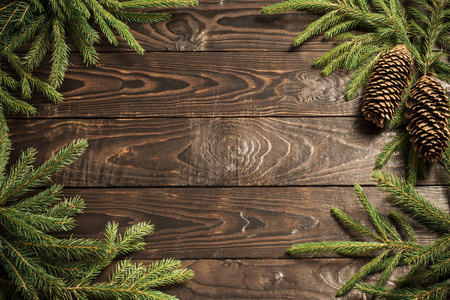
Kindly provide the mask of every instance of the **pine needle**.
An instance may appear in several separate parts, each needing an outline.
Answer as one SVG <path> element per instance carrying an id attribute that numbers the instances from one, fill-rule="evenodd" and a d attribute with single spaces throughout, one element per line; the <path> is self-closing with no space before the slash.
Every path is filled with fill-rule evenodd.
<path id="1" fill-rule="evenodd" d="M 394 136 L 394 137 L 390 142 L 386 143 L 383 149 L 377 158 L 375 164 L 375 168 L 381 169 L 388 161 L 395 152 L 399 152 L 404 150 L 407 147 L 409 134 L 406 132 L 401 132 Z"/>
<path id="2" fill-rule="evenodd" d="M 394 175 L 389 175 L 383 171 L 375 170 L 372 174 L 372 178 L 377 182 L 381 188 L 395 196 L 393 199 L 394 203 L 398 204 L 402 209 L 417 221 L 421 223 L 430 229 L 440 233 L 450 231 L 450 216 L 429 201 L 424 198 L 421 194 L 414 190 L 413 186 L 398 178 Z"/>

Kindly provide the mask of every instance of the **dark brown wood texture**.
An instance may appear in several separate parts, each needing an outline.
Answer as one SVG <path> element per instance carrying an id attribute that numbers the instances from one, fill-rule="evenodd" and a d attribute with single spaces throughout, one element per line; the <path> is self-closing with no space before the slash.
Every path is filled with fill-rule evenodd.
<path id="1" fill-rule="evenodd" d="M 62 90 L 65 96 L 65 103 L 61 105 L 53 105 L 39 98 L 35 100 L 39 117 L 186 117 L 253 116 L 350 116 L 359 115 L 359 94 L 356 100 L 346 101 L 344 97 L 345 86 L 349 79 L 349 74 L 340 70 L 325 78 L 320 74 L 320 70 L 311 68 L 312 59 L 319 57 L 319 52 L 267 52 L 257 53 L 235 52 L 150 52 L 143 56 L 133 53 L 114 52 L 116 53 L 100 53 L 100 63 L 94 68 L 89 68 L 84 65 L 77 54 L 71 55 L 72 65 L 67 74 Z"/>
<path id="2" fill-rule="evenodd" d="M 118 221 L 123 231 L 129 224 L 150 220 L 156 225 L 156 232 L 147 239 L 148 243 L 146 250 L 132 256 L 140 259 L 172 257 L 183 259 L 215 259 L 243 258 L 250 259 L 290 258 L 284 252 L 287 246 L 302 242 L 315 242 L 358 238 L 358 236 L 350 234 L 331 216 L 330 208 L 337 207 L 366 224 L 370 223 L 358 201 L 352 187 L 250 187 L 246 188 L 132 188 L 110 189 L 65 189 L 65 197 L 82 195 L 87 205 L 87 211 L 78 217 L 78 226 L 73 233 L 79 236 L 94 238 L 102 237 L 105 224 L 109 220 Z M 436 204 L 448 211 L 447 191 L 446 187 L 421 187 L 420 191 L 427 197 L 434 200 Z M 366 187 L 365 190 L 375 206 L 386 215 L 395 208 L 386 201 L 387 197 L 375 187 Z M 420 237 L 421 242 L 428 242 L 434 236 L 426 235 L 422 227 L 417 226 L 417 231 L 423 233 Z"/>
<path id="3" fill-rule="evenodd" d="M 317 17 L 306 13 L 290 13 L 274 16 L 264 16 L 259 13 L 260 8 L 278 1 L 244 0 L 202 0 L 197 8 L 168 10 L 174 15 L 170 21 L 151 25 L 131 25 L 132 32 L 147 51 L 144 56 L 134 54 L 122 41 L 116 49 L 103 42 L 99 45 L 100 63 L 97 67 L 85 67 L 76 52 L 71 55 L 71 65 L 61 90 L 67 100 L 62 105 L 54 105 L 37 96 L 31 101 L 38 109 L 38 114 L 30 119 L 14 115 L 9 121 L 14 149 L 13 158 L 28 147 L 39 149 L 38 163 L 43 162 L 53 152 L 75 139 L 86 138 L 90 145 L 86 153 L 74 164 L 55 176 L 52 181 L 66 185 L 65 196 L 82 195 L 88 208 L 79 216 L 75 236 L 100 238 L 108 220 L 118 220 L 121 229 L 141 221 L 151 220 L 156 226 L 156 232 L 148 237 L 146 250 L 131 256 L 145 262 L 168 257 L 182 259 L 184 264 L 197 273 L 193 281 L 165 289 L 181 299 L 334 299 L 335 291 L 365 262 L 331 255 L 292 257 L 285 254 L 286 248 L 295 243 L 355 239 L 359 238 L 341 227 L 330 214 L 331 207 L 338 207 L 365 223 L 369 223 L 351 187 L 356 182 L 364 185 L 370 199 L 385 213 L 395 209 L 369 178 L 376 157 L 394 132 L 377 129 L 363 120 L 359 113 L 360 97 L 347 102 L 342 95 L 351 74 L 339 70 L 325 79 L 319 71 L 311 67 L 313 60 L 332 48 L 333 43 L 316 36 L 298 49 L 290 46 L 296 34 Z M 420 182 L 423 194 L 448 211 L 447 179 L 442 167 L 432 166 L 429 179 Z M 397 153 L 387 165 L 387 171 L 403 176 L 404 160 L 402 153 Z M 422 243 L 434 238 L 418 225 Z M 353 291 L 346 299 L 370 299 Z M 38 76 L 48 75 L 45 66 Z"/>
<path id="4" fill-rule="evenodd" d="M 302 299 L 315 300 L 332 299 L 336 291 L 368 260 L 336 259 L 302 259 L 292 260 L 268 259 L 262 260 L 250 259 L 202 260 L 189 260 L 183 261 L 183 265 L 190 268 L 196 272 L 195 278 L 185 284 L 163 290 L 182 299 L 196 300 L 219 299 Z M 351 291 L 344 299 L 350 300 L 375 299 L 357 291 Z M 370 277 L 367 282 L 376 284 L 375 277 Z M 402 275 L 404 270 L 395 270 L 394 275 Z M 387 285 L 393 287 L 393 282 L 389 281 Z"/>

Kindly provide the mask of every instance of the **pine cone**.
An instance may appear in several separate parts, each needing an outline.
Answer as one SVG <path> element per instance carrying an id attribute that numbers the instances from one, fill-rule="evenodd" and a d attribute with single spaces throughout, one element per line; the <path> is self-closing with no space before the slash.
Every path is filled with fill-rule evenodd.
<path id="1" fill-rule="evenodd" d="M 402 95 L 404 94 L 411 76 L 413 63 L 411 54 L 404 45 L 399 44 L 381 57 L 373 69 L 368 82 L 365 88 L 362 107 L 362 111 L 365 119 L 376 124 L 378 127 L 384 127 L 393 116 L 395 112 L 402 100 Z"/>
<path id="2" fill-rule="evenodd" d="M 411 136 L 411 141 L 415 150 L 419 157 L 425 161 L 432 162 L 439 160 L 447 147 L 450 135 L 450 131 L 448 127 L 449 110 L 447 96 L 445 91 L 441 84 L 434 79 L 430 75 L 425 75 L 418 80 L 412 88 L 406 103 L 407 110 L 405 116 L 410 119 L 410 124 L 406 127 Z"/>

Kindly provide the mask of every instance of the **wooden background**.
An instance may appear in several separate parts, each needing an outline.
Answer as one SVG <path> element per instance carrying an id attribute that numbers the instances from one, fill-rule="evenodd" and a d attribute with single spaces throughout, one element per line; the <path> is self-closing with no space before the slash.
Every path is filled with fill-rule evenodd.
<path id="1" fill-rule="evenodd" d="M 345 101 L 343 95 L 350 74 L 339 71 L 326 78 L 320 77 L 320 71 L 311 67 L 312 61 L 334 45 L 317 36 L 298 48 L 290 46 L 296 34 L 317 17 L 300 12 L 273 16 L 260 15 L 259 8 L 278 2 L 273 0 L 201 0 L 197 8 L 167 10 L 174 15 L 170 21 L 153 25 L 131 25 L 133 33 L 147 52 L 144 56 L 136 55 L 123 42 L 116 49 L 103 42 L 100 46 L 100 64 L 95 67 L 85 67 L 76 52 L 71 55 L 72 64 L 61 89 L 65 97 L 65 104 L 55 105 L 37 97 L 31 101 L 39 110 L 33 118 L 11 117 L 9 121 L 15 154 L 31 146 L 39 150 L 39 163 L 73 139 L 86 138 L 91 145 L 81 159 L 54 177 L 54 182 L 65 184 L 65 196 L 82 195 L 88 208 L 77 220 L 79 225 L 73 234 L 82 237 L 101 237 L 107 220 L 118 220 L 122 229 L 137 222 L 151 220 L 156 226 L 156 233 L 148 237 L 146 250 L 131 256 L 145 262 L 168 257 L 178 258 L 197 274 L 189 283 L 169 287 L 164 290 L 183 299 L 333 299 L 336 290 L 365 262 L 331 255 L 292 257 L 285 254 L 285 249 L 295 243 L 317 241 L 358 239 L 338 225 L 330 214 L 330 209 L 335 206 L 368 223 L 353 191 L 353 184 L 357 182 L 364 186 L 373 202 L 386 213 L 392 209 L 385 195 L 378 191 L 369 177 L 377 154 L 394 133 L 378 129 L 364 121 L 359 113 L 360 95 L 353 101 Z M 439 166 L 432 166 L 429 179 L 420 182 L 420 190 L 444 209 L 448 207 L 445 170 Z M 385 169 L 403 176 L 404 159 L 401 153 L 395 155 Z M 357 292 L 351 292 L 346 299 L 369 299 Z M 431 237 L 423 235 L 423 242 Z"/>

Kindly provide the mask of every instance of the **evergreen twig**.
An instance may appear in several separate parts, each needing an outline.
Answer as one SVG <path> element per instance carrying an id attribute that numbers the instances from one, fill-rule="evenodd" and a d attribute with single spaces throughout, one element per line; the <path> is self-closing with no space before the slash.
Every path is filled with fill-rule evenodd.
<path id="1" fill-rule="evenodd" d="M 355 185 L 355 190 L 361 203 L 377 233 L 373 232 L 334 207 L 331 212 L 346 226 L 376 241 L 342 241 L 307 243 L 294 245 L 286 250 L 291 254 L 316 253 L 333 253 L 350 256 L 376 255 L 373 259 L 356 272 L 337 292 L 337 296 L 342 296 L 354 288 L 379 297 L 383 299 L 446 299 L 450 294 L 449 282 L 445 280 L 450 276 L 450 225 L 450 216 L 421 196 L 411 185 L 393 175 L 389 175 L 383 171 L 375 170 L 372 176 L 381 188 L 392 195 L 392 201 L 401 207 L 408 215 L 428 228 L 442 234 L 435 241 L 425 246 L 419 245 L 416 241 L 416 236 L 412 227 L 403 216 L 395 212 L 391 212 L 390 216 L 405 235 L 403 239 L 397 231 L 368 200 L 363 190 L 359 185 Z M 388 289 L 384 286 L 395 269 L 406 265 L 410 266 L 410 273 L 396 279 L 397 286 L 393 289 Z M 368 274 L 381 273 L 377 285 L 370 285 L 363 282 Z"/>
<path id="2" fill-rule="evenodd" d="M 403 4 L 397 0 L 373 0 L 351 1 L 317 0 L 287 0 L 262 8 L 260 13 L 267 14 L 276 14 L 291 11 L 302 11 L 322 15 L 310 24 L 294 39 L 294 46 L 298 46 L 314 36 L 323 34 L 325 39 L 334 38 L 339 44 L 316 60 L 313 65 L 322 69 L 322 75 L 327 76 L 339 68 L 354 71 L 349 82 L 346 87 L 345 95 L 347 99 L 354 99 L 360 87 L 366 86 L 374 68 L 382 56 L 387 53 L 397 44 L 403 44 L 412 55 L 415 66 L 409 86 L 403 95 L 403 100 L 408 96 L 409 90 L 418 79 L 426 74 L 430 74 L 446 82 L 450 82 L 450 65 L 447 61 L 450 49 L 450 26 L 449 20 L 450 2 L 446 0 L 416 0 L 412 3 Z M 403 101 L 394 117 L 389 123 L 388 127 L 397 129 L 400 133 L 387 143 L 375 163 L 376 169 L 384 166 L 394 152 L 413 149 L 405 152 L 408 156 L 406 168 L 409 182 L 414 185 L 418 179 L 426 176 L 427 164 L 422 157 L 417 156 L 417 147 L 410 142 L 411 137 L 406 129 L 410 121 L 405 116 L 405 105 Z M 381 127 L 385 124 L 368 114 L 367 118 L 374 118 L 374 123 Z M 379 104 L 378 111 L 387 111 L 387 104 Z M 392 116 L 390 112 L 384 116 L 389 120 Z M 448 160 L 443 156 L 443 163 L 448 165 Z M 436 161 L 435 157 L 426 159 L 430 161 Z M 396 101 L 401 102 L 401 93 Z M 440 134 L 444 137 L 435 137 L 446 139 L 445 134 Z M 358 34 L 350 32 L 358 29 Z M 370 93 L 375 93 L 373 88 Z"/>
<path id="3" fill-rule="evenodd" d="M 198 0 L 131 0 L 127 1 L 105 0 L 79 0 L 63 1 L 51 0 L 47 1 L 41 0 L 16 1 L 12 0 L 0 0 L 0 61 L 9 64 L 9 69 L 2 65 L 0 71 L 0 104 L 5 112 L 22 113 L 28 115 L 36 114 L 36 109 L 24 101 L 30 99 L 32 93 L 37 92 L 41 93 L 52 102 L 59 104 L 62 100 L 62 95 L 55 90 L 63 83 L 65 74 L 70 64 L 69 57 L 70 49 L 66 40 L 70 37 L 75 47 L 79 52 L 85 64 L 94 65 L 98 63 L 98 54 L 94 45 L 100 41 L 100 31 L 112 45 L 118 46 L 118 41 L 115 32 L 134 50 L 139 54 L 143 54 L 144 50 L 132 35 L 128 26 L 123 22 L 150 23 L 164 21 L 170 18 L 170 14 L 161 12 L 148 11 L 142 12 L 135 10 L 194 6 L 198 4 Z M 45 56 L 50 51 L 51 53 L 51 68 L 48 80 L 50 85 L 33 76 L 33 71 L 40 66 Z M 19 88 L 22 100 L 18 99 L 12 92 Z M 18 75 L 20 82 L 16 82 L 11 75 Z M 25 51 L 25 55 L 17 56 L 19 47 L 21 52 Z M 100 30 L 95 29 L 94 22 Z"/>
<path id="4" fill-rule="evenodd" d="M 0 296 L 4 299 L 126 299 L 177 299 L 154 288 L 184 281 L 194 276 L 192 271 L 182 267 L 180 260 L 168 259 L 159 261 L 147 266 L 133 263 L 128 259 L 119 263 L 107 282 L 94 282 L 100 273 L 119 256 L 143 250 L 145 245 L 144 237 L 153 232 L 155 226 L 144 221 L 128 228 L 123 235 L 118 234 L 118 223 L 111 222 L 106 225 L 105 239 L 101 240 L 78 238 L 55 238 L 51 233 L 71 230 L 75 225 L 75 216 L 81 213 L 85 206 L 83 200 L 79 197 L 61 199 L 62 186 L 55 184 L 37 193 L 32 193 L 34 188 L 44 185 L 50 180 L 51 175 L 71 163 L 84 152 L 87 146 L 86 140 L 76 141 L 60 150 L 39 167 L 33 167 L 36 150 L 32 149 L 23 152 L 17 161 L 7 171 L 6 167 L 11 149 L 11 144 L 6 133 L 6 128 L 0 130 L 0 283 Z"/>

